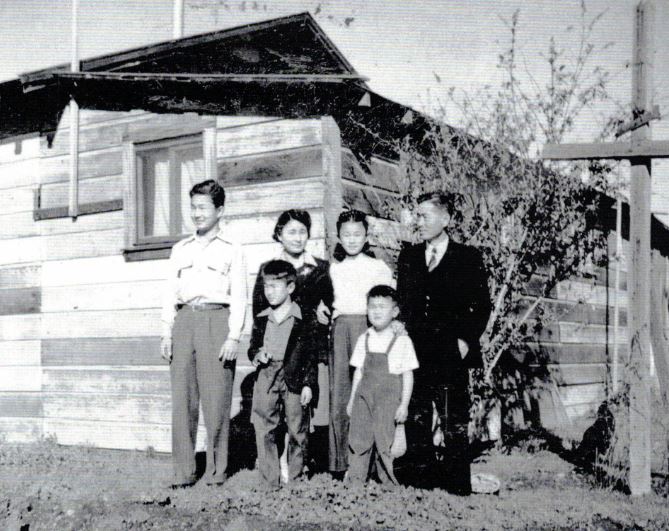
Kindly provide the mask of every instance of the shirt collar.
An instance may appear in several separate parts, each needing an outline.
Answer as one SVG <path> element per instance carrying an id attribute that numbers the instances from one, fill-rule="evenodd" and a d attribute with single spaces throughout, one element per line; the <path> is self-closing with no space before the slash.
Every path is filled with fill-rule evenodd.
<path id="1" fill-rule="evenodd" d="M 446 235 L 446 238 L 435 245 L 431 243 L 426 243 L 426 255 L 430 254 L 433 248 L 436 249 L 438 256 L 443 256 L 447 249 L 450 239 L 448 235 Z"/>
<path id="2" fill-rule="evenodd" d="M 293 300 L 289 311 L 284 318 L 282 322 L 288 318 L 293 317 L 297 319 L 302 319 L 302 315 L 301 310 L 298 304 Z M 269 306 L 265 309 L 256 315 L 259 317 L 268 317 L 269 320 L 276 322 L 274 319 L 274 313 L 272 308 L 273 307 Z"/>
<path id="3" fill-rule="evenodd" d="M 216 240 L 220 240 L 226 243 L 232 243 L 231 240 L 224 235 L 223 229 L 219 229 L 215 236 L 207 242 L 210 243 Z M 207 241 L 197 235 L 197 232 L 193 232 L 190 236 L 186 238 L 185 243 L 190 243 L 196 241 Z"/>
<path id="4" fill-rule="evenodd" d="M 301 257 L 302 263 L 306 265 L 310 265 L 316 268 L 318 264 L 313 256 L 309 251 L 305 250 Z M 287 261 L 292 263 L 292 258 L 282 249 L 276 258 Z"/>

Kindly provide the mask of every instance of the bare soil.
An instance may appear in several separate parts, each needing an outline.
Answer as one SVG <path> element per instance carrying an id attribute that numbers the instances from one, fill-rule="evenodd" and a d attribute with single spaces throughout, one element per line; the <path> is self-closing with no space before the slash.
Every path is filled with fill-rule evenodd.
<path id="1" fill-rule="evenodd" d="M 504 453 L 495 451 L 478 459 L 473 470 L 497 474 L 503 487 L 498 495 L 453 496 L 439 490 L 430 491 L 404 487 L 386 490 L 375 484 L 358 487 L 335 481 L 323 473 L 270 493 L 258 486 L 255 470 L 241 470 L 222 486 L 212 487 L 199 484 L 187 489 L 171 490 L 169 486 L 171 466 L 170 456 L 150 452 L 128 452 L 78 447 L 63 447 L 49 441 L 28 445 L 0 444 L 0 529 L 114 529 L 228 529 L 236 531 L 263 529 L 491 529 L 581 529 L 604 530 L 669 528 L 669 509 L 665 485 L 656 482 L 656 493 L 645 497 L 632 498 L 622 493 L 597 487 L 571 465 L 549 451 Z"/>

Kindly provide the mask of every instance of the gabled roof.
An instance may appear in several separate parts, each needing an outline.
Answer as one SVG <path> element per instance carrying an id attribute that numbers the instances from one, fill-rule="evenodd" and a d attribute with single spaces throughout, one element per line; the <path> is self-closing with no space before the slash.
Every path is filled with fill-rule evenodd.
<path id="1" fill-rule="evenodd" d="M 84 72 L 207 74 L 266 74 L 303 75 L 340 75 L 359 77 L 356 71 L 308 12 L 223 30 L 172 40 L 81 61 L 80 70 Z M 49 78 L 53 74 L 70 71 L 70 64 L 64 64 L 20 76 L 24 85 L 31 85 Z"/>

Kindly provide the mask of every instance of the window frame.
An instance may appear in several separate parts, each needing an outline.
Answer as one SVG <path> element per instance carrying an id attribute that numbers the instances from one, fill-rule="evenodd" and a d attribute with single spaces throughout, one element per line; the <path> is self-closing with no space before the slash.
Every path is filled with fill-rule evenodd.
<path id="1" fill-rule="evenodd" d="M 142 152 L 165 147 L 175 147 L 174 153 L 183 147 L 191 147 L 201 142 L 204 167 L 204 180 L 217 179 L 216 140 L 216 128 L 214 124 L 201 125 L 191 130 L 168 136 L 158 130 L 153 134 L 137 135 L 123 140 L 123 169 L 125 185 L 124 207 L 125 213 L 125 247 L 122 253 L 127 261 L 133 261 L 168 258 L 173 245 L 187 235 L 177 234 L 159 236 L 143 236 L 143 217 L 144 199 L 141 180 L 138 174 L 138 158 Z M 175 154 L 170 152 L 170 180 L 171 186 L 176 179 Z M 170 225 L 173 226 L 172 213 L 178 198 L 172 197 L 170 207 Z"/>

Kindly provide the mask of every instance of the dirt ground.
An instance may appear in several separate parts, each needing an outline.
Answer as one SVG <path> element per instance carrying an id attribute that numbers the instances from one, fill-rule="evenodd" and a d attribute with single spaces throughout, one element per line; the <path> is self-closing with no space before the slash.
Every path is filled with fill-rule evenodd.
<path id="1" fill-rule="evenodd" d="M 360 487 L 343 484 L 321 474 L 271 493 L 257 487 L 256 472 L 249 470 L 238 471 L 224 486 L 212 487 L 199 484 L 189 489 L 174 490 L 168 489 L 171 467 L 170 457 L 149 452 L 128 452 L 76 447 L 63 447 L 49 441 L 28 445 L 0 444 L 0 529 L 115 529 L 228 529 L 236 531 L 266 529 L 594 529 L 669 529 L 669 508 L 666 485 L 656 482 L 656 492 L 650 496 L 633 499 L 621 493 L 599 488 L 553 453 L 518 451 L 507 454 L 496 450 L 477 459 L 474 470 L 494 473 L 501 479 L 502 489 L 498 495 L 453 496 L 443 492 L 400 487 L 386 492 L 376 484 Z"/>

